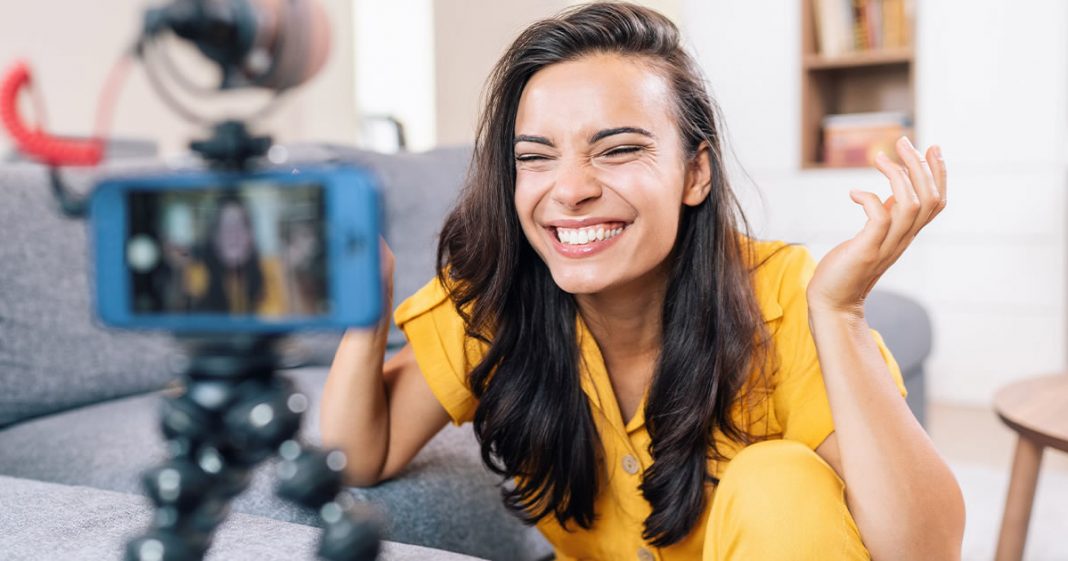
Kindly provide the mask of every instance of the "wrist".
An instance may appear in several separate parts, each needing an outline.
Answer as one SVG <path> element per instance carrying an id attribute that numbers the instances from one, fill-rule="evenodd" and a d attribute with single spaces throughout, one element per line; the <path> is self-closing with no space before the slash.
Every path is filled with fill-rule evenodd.
<path id="1" fill-rule="evenodd" d="M 349 343 L 348 347 L 359 362 L 370 364 L 374 362 L 383 360 L 388 341 L 388 325 L 363 328 L 352 328 L 346 331 L 345 340 Z"/>
<path id="2" fill-rule="evenodd" d="M 810 327 L 832 324 L 851 326 L 867 326 L 863 303 L 850 306 L 837 306 L 818 303 L 810 303 L 808 307 Z"/>

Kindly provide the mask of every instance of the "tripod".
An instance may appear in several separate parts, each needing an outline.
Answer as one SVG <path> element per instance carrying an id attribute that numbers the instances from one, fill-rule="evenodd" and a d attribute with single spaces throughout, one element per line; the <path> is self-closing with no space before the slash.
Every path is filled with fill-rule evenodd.
<path id="1" fill-rule="evenodd" d="M 324 529 L 317 554 L 326 561 L 370 561 L 378 557 L 379 533 L 375 525 L 361 515 L 352 496 L 341 493 L 341 474 L 347 460 L 341 451 L 322 451 L 300 444 L 296 436 L 309 401 L 289 380 L 277 374 L 280 362 L 277 346 L 281 334 L 226 334 L 217 336 L 186 336 L 179 338 L 192 358 L 184 375 L 186 390 L 182 395 L 164 399 L 160 423 L 172 457 L 163 464 L 147 471 L 144 476 L 145 492 L 157 507 L 149 531 L 127 543 L 125 561 L 199 561 L 209 551 L 215 530 L 228 517 L 230 501 L 247 489 L 254 466 L 276 454 L 280 455 L 278 496 L 317 512 Z M 217 166 L 243 169 L 249 159 L 265 152 L 271 140 L 250 137 L 243 124 L 233 121 L 217 125 L 213 139 L 192 146 Z"/>
<path id="2" fill-rule="evenodd" d="M 172 456 L 167 462 L 144 473 L 145 492 L 157 507 L 149 532 L 127 543 L 126 561 L 190 561 L 202 559 L 211 544 L 213 533 L 229 513 L 229 502 L 247 488 L 256 465 L 277 453 L 280 457 L 278 496 L 318 512 L 324 530 L 318 552 L 321 558 L 331 561 L 359 561 L 376 559 L 379 543 L 378 532 L 370 522 L 360 519 L 353 498 L 340 492 L 345 456 L 339 451 L 322 451 L 300 444 L 295 438 L 309 401 L 288 379 L 277 375 L 276 336 L 230 336 L 211 338 L 186 338 L 183 342 L 193 356 L 185 376 L 187 388 L 184 394 L 163 400 L 161 426 Z"/>

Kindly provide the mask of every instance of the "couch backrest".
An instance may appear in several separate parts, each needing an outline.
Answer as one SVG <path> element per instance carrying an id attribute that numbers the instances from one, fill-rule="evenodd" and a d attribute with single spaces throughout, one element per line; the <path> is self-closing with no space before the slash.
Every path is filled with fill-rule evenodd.
<path id="1" fill-rule="evenodd" d="M 438 236 L 446 216 L 453 205 L 466 176 L 472 148 L 465 146 L 441 148 L 421 153 L 384 154 L 335 145 L 303 144 L 288 147 L 290 159 L 295 162 L 330 162 L 356 166 L 369 170 L 377 179 L 384 195 L 386 210 L 386 239 L 395 256 L 394 307 L 434 278 Z M 338 333 L 298 336 L 294 341 L 309 364 L 328 364 L 340 339 Z M 402 332 L 393 325 L 389 338 L 390 352 L 395 351 L 405 344 L 406 340 Z M 283 164 L 282 168 L 296 166 L 301 164 Z"/>

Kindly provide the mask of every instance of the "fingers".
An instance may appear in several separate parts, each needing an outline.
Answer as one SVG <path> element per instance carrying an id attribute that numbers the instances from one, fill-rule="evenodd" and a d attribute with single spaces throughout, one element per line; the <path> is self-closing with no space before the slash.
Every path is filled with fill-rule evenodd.
<path id="1" fill-rule="evenodd" d="M 935 185 L 938 196 L 938 203 L 935 211 L 932 215 L 937 215 L 945 208 L 947 201 L 947 170 L 942 155 L 940 147 L 936 145 L 928 148 L 925 158 L 934 177 Z"/>
<path id="2" fill-rule="evenodd" d="M 384 239 L 380 237 L 380 262 L 383 293 L 383 312 L 388 324 L 388 317 L 392 308 L 393 298 L 395 263 L 395 258 L 393 253 Z"/>
<path id="3" fill-rule="evenodd" d="M 875 164 L 878 170 L 889 180 L 893 196 L 894 202 L 888 207 L 891 218 L 891 223 L 887 234 L 880 247 L 880 255 L 884 257 L 895 253 L 905 238 L 911 239 L 911 233 L 920 213 L 921 207 L 920 199 L 906 169 L 894 163 L 885 155 L 881 153 L 876 156 Z"/>
<path id="4" fill-rule="evenodd" d="M 380 237 L 380 264 L 384 279 L 387 278 L 392 279 L 395 266 L 395 258 L 393 253 L 384 238 Z"/>
<path id="5" fill-rule="evenodd" d="M 920 203 L 920 209 L 912 228 L 910 232 L 913 237 L 940 212 L 942 205 L 942 196 L 935 175 L 937 169 L 944 175 L 944 163 L 936 161 L 932 163 L 930 158 L 932 150 L 937 150 L 937 146 L 929 149 L 927 158 L 922 157 L 920 153 L 906 137 L 902 137 L 896 144 L 897 151 L 905 165 L 910 177 L 910 181 Z"/>
<path id="6" fill-rule="evenodd" d="M 883 205 L 891 211 L 892 224 L 879 252 L 884 256 L 896 259 L 923 227 L 931 221 L 945 206 L 946 169 L 937 146 L 931 147 L 923 158 L 905 136 L 896 143 L 896 149 L 905 167 L 896 164 L 883 154 L 876 156 L 876 168 L 889 179 L 894 195 Z"/>
<path id="7" fill-rule="evenodd" d="M 946 169 L 939 147 L 931 146 L 923 157 L 906 138 L 902 137 L 896 144 L 897 151 L 906 167 L 900 166 L 881 153 L 876 157 L 876 167 L 890 182 L 892 195 L 882 202 L 873 192 L 850 191 L 851 200 L 862 206 L 869 220 L 855 239 L 866 247 L 876 269 L 880 271 L 894 263 L 907 248 L 919 231 L 944 209 L 946 202 Z"/>
<path id="8" fill-rule="evenodd" d="M 852 200 L 863 207 L 868 220 L 854 239 L 863 244 L 863 247 L 867 248 L 869 255 L 880 255 L 880 247 L 886 238 L 892 222 L 890 211 L 883 204 L 875 193 L 854 190 L 850 192 Z"/>

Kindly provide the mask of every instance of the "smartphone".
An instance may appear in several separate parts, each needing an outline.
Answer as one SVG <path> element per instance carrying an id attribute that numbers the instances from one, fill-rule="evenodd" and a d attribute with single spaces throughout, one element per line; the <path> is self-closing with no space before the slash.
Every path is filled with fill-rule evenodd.
<path id="1" fill-rule="evenodd" d="M 371 173 L 356 168 L 327 167 L 297 170 L 244 172 L 201 171 L 106 179 L 90 195 L 90 226 L 94 248 L 97 311 L 104 324 L 121 328 L 168 330 L 177 333 L 280 333 L 298 330 L 330 330 L 375 324 L 380 318 L 382 297 L 379 239 L 382 231 L 381 196 Z"/>

